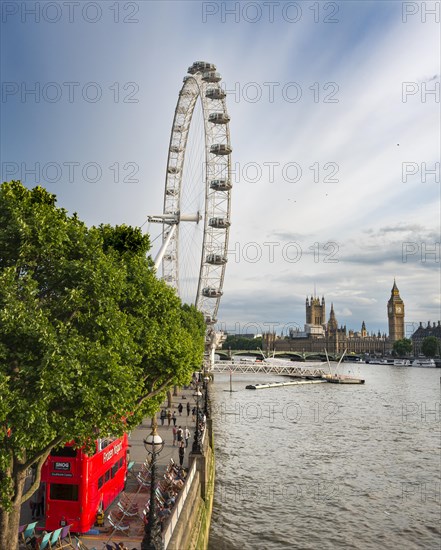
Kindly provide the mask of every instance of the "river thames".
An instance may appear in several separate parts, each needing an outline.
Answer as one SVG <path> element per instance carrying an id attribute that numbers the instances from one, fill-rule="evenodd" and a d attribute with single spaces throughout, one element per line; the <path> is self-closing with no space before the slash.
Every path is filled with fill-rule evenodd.
<path id="1" fill-rule="evenodd" d="M 413 368 L 346 363 L 341 372 L 354 374 L 366 380 L 365 385 L 342 385 L 320 384 L 274 388 L 254 391 L 245 389 L 246 384 L 287 380 L 275 375 L 233 374 L 233 393 L 229 392 L 229 375 L 216 374 L 211 393 L 216 459 L 216 482 L 209 550 L 262 549 L 382 549 L 386 548 L 419 549 L 439 549 L 441 544 L 440 505 L 440 369 Z"/>

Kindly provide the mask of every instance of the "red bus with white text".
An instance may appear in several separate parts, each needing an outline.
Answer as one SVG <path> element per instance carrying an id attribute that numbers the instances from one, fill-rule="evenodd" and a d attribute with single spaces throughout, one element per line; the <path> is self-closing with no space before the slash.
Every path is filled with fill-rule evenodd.
<path id="1" fill-rule="evenodd" d="M 76 533 L 84 533 L 90 530 L 96 522 L 97 513 L 100 509 L 105 510 L 124 488 L 127 474 L 127 460 L 128 438 L 125 433 L 122 437 L 114 439 L 110 438 L 96 440 L 96 452 L 90 457 L 81 449 L 74 448 L 73 444 L 69 444 L 62 448 L 53 449 L 43 466 L 41 476 L 41 481 L 46 484 L 45 499 L 45 529 L 51 531 L 66 525 L 72 525 L 71 532 Z"/>

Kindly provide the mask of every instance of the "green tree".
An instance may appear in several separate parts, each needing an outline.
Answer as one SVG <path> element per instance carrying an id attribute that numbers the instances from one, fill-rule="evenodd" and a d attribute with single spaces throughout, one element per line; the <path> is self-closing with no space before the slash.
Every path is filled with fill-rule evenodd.
<path id="1" fill-rule="evenodd" d="M 422 341 L 421 348 L 421 352 L 427 357 L 432 357 L 439 356 L 441 347 L 439 339 L 434 336 L 428 336 Z"/>
<path id="2" fill-rule="evenodd" d="M 413 348 L 412 342 L 411 340 L 407 338 L 403 338 L 394 342 L 393 346 L 393 350 L 394 354 L 400 357 L 407 355 L 411 353 Z"/>
<path id="3" fill-rule="evenodd" d="M 240 350 L 256 350 L 261 349 L 262 345 L 262 338 L 260 337 L 254 338 L 252 339 L 234 335 L 228 335 L 223 345 L 223 349 Z"/>
<path id="4" fill-rule="evenodd" d="M 74 439 L 78 445 L 92 444 L 91 434 L 118 435 L 139 423 L 144 416 L 154 414 L 170 385 L 188 382 L 203 358 L 204 326 L 202 315 L 193 308 L 182 306 L 174 291 L 156 278 L 151 259 L 146 257 L 150 242 L 137 228 L 104 226 L 88 228 L 74 215 L 70 217 L 64 209 L 57 208 L 55 197 L 40 187 L 30 190 L 14 181 L 0 185 L 0 546 L 2 550 L 16 549 L 21 504 L 38 488 L 41 467 L 52 448 Z M 32 465 L 37 473 L 35 483 L 24 491 L 26 473 Z"/>

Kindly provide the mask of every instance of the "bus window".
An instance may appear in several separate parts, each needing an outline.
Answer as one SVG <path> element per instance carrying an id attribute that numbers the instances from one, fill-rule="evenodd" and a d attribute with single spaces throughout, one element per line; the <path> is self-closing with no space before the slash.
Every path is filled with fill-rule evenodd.
<path id="1" fill-rule="evenodd" d="M 109 481 L 111 477 L 111 473 L 110 469 L 105 472 L 105 482 Z"/>
<path id="2" fill-rule="evenodd" d="M 102 451 L 103 450 L 108 446 L 112 444 L 113 440 L 114 439 L 104 438 L 106 439 L 101 439 L 97 440 L 97 444 L 98 452 Z"/>
<path id="3" fill-rule="evenodd" d="M 62 484 L 58 484 L 50 483 L 50 500 L 78 501 L 78 485 Z"/>
<path id="4" fill-rule="evenodd" d="M 101 489 L 102 485 L 103 487 L 104 481 L 104 476 L 101 476 L 98 481 L 98 489 Z"/>
<path id="5" fill-rule="evenodd" d="M 112 466 L 111 470 L 111 474 L 112 478 L 114 477 L 119 468 L 119 467 L 118 463 L 116 463 Z"/>
<path id="6" fill-rule="evenodd" d="M 77 450 L 75 449 L 71 446 L 65 446 L 67 447 L 52 449 L 50 454 L 51 456 L 75 458 L 77 455 Z"/>

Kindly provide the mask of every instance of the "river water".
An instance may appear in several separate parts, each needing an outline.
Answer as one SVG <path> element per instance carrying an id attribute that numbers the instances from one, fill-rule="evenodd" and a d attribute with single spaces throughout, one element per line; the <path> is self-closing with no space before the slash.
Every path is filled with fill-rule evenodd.
<path id="1" fill-rule="evenodd" d="M 346 364 L 342 372 L 358 375 L 366 380 L 365 385 L 343 385 L 317 384 L 246 391 L 246 384 L 287 380 L 281 376 L 233 374 L 233 393 L 229 392 L 229 375 L 216 374 L 211 393 L 216 455 L 216 482 L 209 550 L 266 549 L 434 549 L 441 549 L 440 369 Z"/>

